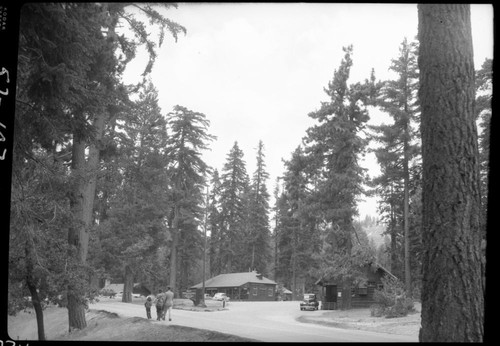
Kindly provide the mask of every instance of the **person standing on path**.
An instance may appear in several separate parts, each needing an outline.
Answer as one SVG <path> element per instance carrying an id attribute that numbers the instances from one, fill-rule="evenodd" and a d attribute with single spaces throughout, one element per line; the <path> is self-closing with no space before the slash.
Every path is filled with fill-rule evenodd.
<path id="1" fill-rule="evenodd" d="M 157 314 L 157 319 L 159 322 L 162 318 L 163 317 L 164 319 L 164 310 L 165 300 L 166 298 L 165 293 L 163 293 L 161 289 L 158 292 L 157 297 L 156 295 L 155 303 Z"/>
<path id="2" fill-rule="evenodd" d="M 148 319 L 151 319 L 151 311 L 152 301 L 151 297 L 148 296 L 146 300 L 145 305 L 147 316 Z"/>
<path id="3" fill-rule="evenodd" d="M 165 301 L 165 305 L 163 313 L 163 318 L 165 321 L 165 316 L 167 309 L 168 311 L 169 317 L 169 321 L 171 321 L 171 310 L 173 306 L 173 302 L 174 294 L 171 290 L 171 287 L 167 287 L 167 291 L 165 293 L 166 300 Z"/>

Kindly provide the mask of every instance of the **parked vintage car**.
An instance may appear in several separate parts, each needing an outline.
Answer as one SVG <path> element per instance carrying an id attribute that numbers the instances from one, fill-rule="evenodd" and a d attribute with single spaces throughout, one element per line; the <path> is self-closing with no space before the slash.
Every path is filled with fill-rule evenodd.
<path id="1" fill-rule="evenodd" d="M 319 302 L 317 299 L 316 294 L 311 293 L 307 293 L 305 294 L 304 295 L 303 300 L 300 304 L 300 310 L 318 310 L 319 306 Z"/>

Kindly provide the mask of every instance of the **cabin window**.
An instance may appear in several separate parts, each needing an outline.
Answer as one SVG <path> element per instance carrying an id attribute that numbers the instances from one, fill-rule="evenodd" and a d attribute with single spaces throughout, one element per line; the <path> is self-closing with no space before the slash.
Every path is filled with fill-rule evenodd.
<path id="1" fill-rule="evenodd" d="M 260 287 L 260 291 L 259 296 L 261 297 L 265 297 L 267 292 L 267 288 L 265 287 Z"/>
<path id="2" fill-rule="evenodd" d="M 248 299 L 249 293 L 248 288 L 246 287 L 244 287 L 241 292 L 241 299 Z"/>
<path id="3" fill-rule="evenodd" d="M 269 298 L 270 297 L 272 297 L 274 293 L 273 290 L 273 288 L 269 288 L 268 291 Z"/>
<path id="4" fill-rule="evenodd" d="M 257 287 L 253 287 L 252 291 L 253 289 L 253 295 L 256 296 L 258 295 L 258 288 Z"/>

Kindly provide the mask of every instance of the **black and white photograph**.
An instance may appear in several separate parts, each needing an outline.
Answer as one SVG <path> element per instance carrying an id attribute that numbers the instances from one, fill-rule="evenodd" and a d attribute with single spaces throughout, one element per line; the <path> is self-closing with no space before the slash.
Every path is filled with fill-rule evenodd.
<path id="1" fill-rule="evenodd" d="M 9 34 L 13 48 L 0 52 L 0 169 L 10 177 L 2 185 L 4 261 L 4 342 L 26 346 L 40 341 L 171 342 L 483 342 L 490 338 L 486 310 L 487 233 L 491 216 L 490 142 L 493 96 L 494 6 L 487 3 L 434 3 L 182 2 L 178 3 L 114 2 L 28 2 L 15 5 L 0 5 L 0 44 Z"/>

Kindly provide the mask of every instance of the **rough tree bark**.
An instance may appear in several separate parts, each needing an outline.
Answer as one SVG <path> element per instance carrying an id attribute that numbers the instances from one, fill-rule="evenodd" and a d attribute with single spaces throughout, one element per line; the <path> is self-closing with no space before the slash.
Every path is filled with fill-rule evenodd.
<path id="1" fill-rule="evenodd" d="M 125 268 L 125 274 L 124 287 L 122 297 L 122 302 L 132 302 L 132 298 L 134 279 L 134 272 L 131 267 L 130 265 L 126 265 Z"/>
<path id="2" fill-rule="evenodd" d="M 30 239 L 27 239 L 25 243 L 26 267 L 26 283 L 31 295 L 32 301 L 33 306 L 35 310 L 37 324 L 38 340 L 46 340 L 44 329 L 43 309 L 41 303 L 40 298 L 38 294 L 36 282 L 33 273 L 34 268 L 32 251 L 33 253 L 32 245 Z"/>
<path id="3" fill-rule="evenodd" d="M 480 196 L 477 133 L 474 116 L 475 85 L 470 16 L 470 5 L 458 4 L 423 4 L 418 6 L 420 52 L 418 61 L 420 72 L 420 89 L 423 174 L 423 217 L 422 221 L 423 243 L 425 250 L 423 261 L 422 322 L 419 338 L 421 342 L 479 342 L 483 340 L 484 330 L 484 298 L 481 268 Z"/>
<path id="4" fill-rule="evenodd" d="M 175 293 L 177 292 L 176 288 L 177 282 L 176 284 L 177 278 L 177 249 L 179 241 L 179 231 L 180 233 L 179 226 L 179 207 L 174 205 L 174 216 L 171 229 L 172 239 L 170 255 L 170 281 L 169 279 L 171 289 L 174 293 L 174 297 L 179 296 Z"/>
<path id="5" fill-rule="evenodd" d="M 75 178 L 75 185 L 70 202 L 71 211 L 75 218 L 79 223 L 69 228 L 68 236 L 68 242 L 74 252 L 72 255 L 76 257 L 77 262 L 81 267 L 86 266 L 88 250 L 89 234 L 92 224 L 92 216 L 99 164 L 100 153 L 99 146 L 104 130 L 106 114 L 97 115 L 94 121 L 94 127 L 96 132 L 94 141 L 89 146 L 88 161 L 86 157 L 85 152 L 87 145 L 87 141 L 75 134 L 73 141 L 71 168 Z M 67 289 L 69 325 L 69 330 L 78 329 L 84 329 L 86 326 L 85 313 L 85 301 L 80 291 L 82 287 L 75 287 L 74 283 L 70 282 Z"/>
<path id="6" fill-rule="evenodd" d="M 344 232 L 343 236 L 345 239 L 345 248 L 344 248 L 349 268 L 353 268 L 352 257 L 351 258 L 352 250 L 352 231 L 354 227 L 352 223 L 352 219 L 349 217 L 344 218 Z M 351 292 L 353 284 L 353 278 L 348 274 L 343 281 L 342 294 L 342 303 L 341 310 L 350 310 L 352 306 Z"/>

